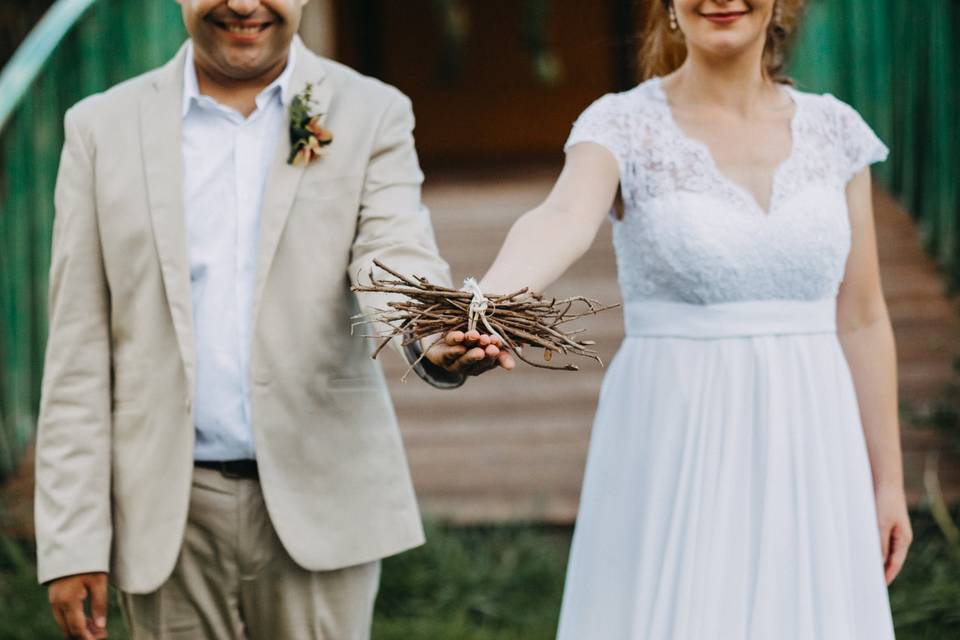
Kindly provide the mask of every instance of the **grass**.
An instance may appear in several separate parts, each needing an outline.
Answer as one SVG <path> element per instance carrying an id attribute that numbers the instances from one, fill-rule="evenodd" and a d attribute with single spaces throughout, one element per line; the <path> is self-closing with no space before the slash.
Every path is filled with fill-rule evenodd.
<path id="1" fill-rule="evenodd" d="M 545 640 L 554 638 L 569 541 L 569 531 L 530 526 L 455 529 L 432 526 L 428 531 L 428 544 L 410 553 L 385 561 L 373 637 L 379 640 L 410 640 L 416 638 L 453 638 L 467 640 Z"/>
<path id="2" fill-rule="evenodd" d="M 569 530 L 529 525 L 465 528 L 432 525 L 428 527 L 428 545 L 385 561 L 373 632 L 373 640 L 552 640 L 555 634 L 569 540 Z M 937 640 L 960 637 L 960 549 L 950 546 L 928 513 L 920 510 L 912 512 L 915 540 L 904 569 L 892 585 L 890 595 L 899 640 Z M 31 544 L 0 538 L 0 637 L 4 640 L 39 640 L 60 638 L 47 610 L 45 590 L 36 585 Z M 111 639 L 128 639 L 115 604 L 110 621 Z M 960 521 L 960 508 L 953 508 L 953 516 Z"/>

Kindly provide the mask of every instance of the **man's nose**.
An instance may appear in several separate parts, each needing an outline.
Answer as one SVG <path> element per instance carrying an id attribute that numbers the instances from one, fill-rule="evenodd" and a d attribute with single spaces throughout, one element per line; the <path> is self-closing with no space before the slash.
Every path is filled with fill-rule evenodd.
<path id="1" fill-rule="evenodd" d="M 230 10 L 236 14 L 242 16 L 247 16 L 253 14 L 259 7 L 261 3 L 260 0 L 228 0 L 227 5 Z"/>

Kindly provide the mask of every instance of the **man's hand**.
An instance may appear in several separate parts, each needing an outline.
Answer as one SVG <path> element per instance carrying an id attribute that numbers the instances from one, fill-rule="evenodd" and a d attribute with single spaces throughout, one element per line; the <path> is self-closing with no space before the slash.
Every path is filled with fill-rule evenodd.
<path id="1" fill-rule="evenodd" d="M 99 640 L 107 638 L 108 578 L 106 573 L 90 573 L 70 576 L 51 581 L 48 590 L 49 600 L 56 623 L 67 638 L 83 640 Z M 84 604 L 88 596 L 90 600 L 91 617 L 86 616 Z"/>
<path id="2" fill-rule="evenodd" d="M 433 336 L 423 340 L 424 347 L 428 347 L 425 356 L 430 362 L 452 373 L 460 373 L 468 375 L 478 375 L 498 366 L 510 371 L 516 366 L 514 358 L 506 351 L 500 350 L 500 341 L 498 337 L 482 334 L 474 330 L 466 332 L 458 331 L 450 332 L 443 336 Z"/>

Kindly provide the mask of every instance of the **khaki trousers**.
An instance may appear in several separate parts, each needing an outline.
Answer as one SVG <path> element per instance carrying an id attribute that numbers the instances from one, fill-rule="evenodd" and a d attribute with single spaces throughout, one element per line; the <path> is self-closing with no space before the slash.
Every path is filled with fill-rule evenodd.
<path id="1" fill-rule="evenodd" d="M 285 551 L 270 522 L 257 480 L 225 478 L 219 471 L 195 467 L 188 520 L 182 548 L 172 575 L 157 591 L 147 594 L 120 594 L 124 617 L 134 640 L 368 640 L 380 574 L 380 561 L 328 572 L 310 572 L 298 566 Z"/>

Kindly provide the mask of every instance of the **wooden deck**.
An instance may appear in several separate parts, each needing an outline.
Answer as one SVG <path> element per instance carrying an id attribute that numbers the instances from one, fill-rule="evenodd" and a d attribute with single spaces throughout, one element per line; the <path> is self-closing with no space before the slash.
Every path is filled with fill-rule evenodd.
<path id="1" fill-rule="evenodd" d="M 391 353 L 385 364 L 421 503 L 427 514 L 459 522 L 530 520 L 569 524 L 575 517 L 584 462 L 603 369 L 587 361 L 580 373 L 545 372 L 521 365 L 514 373 L 495 372 L 473 380 L 457 392 L 436 391 L 411 376 L 406 383 L 398 382 L 404 367 Z M 876 203 L 883 281 L 897 339 L 901 404 L 905 415 L 903 441 L 910 498 L 915 502 L 920 498 L 920 471 L 926 451 L 944 448 L 943 438 L 931 429 L 907 428 L 910 416 L 927 414 L 954 375 L 952 363 L 960 348 L 960 316 L 956 304 L 947 300 L 934 265 L 922 251 L 911 218 L 885 193 L 877 192 Z M 451 264 L 455 279 L 484 275 L 514 218 L 546 196 L 557 170 L 551 167 L 532 167 L 496 173 L 430 172 L 424 199 L 431 209 L 440 251 Z M 590 252 L 549 292 L 556 295 L 583 294 L 607 302 L 619 302 L 609 224 L 605 225 Z M 622 316 L 618 309 L 584 323 L 607 362 L 622 339 Z M 940 456 L 941 478 L 953 499 L 960 499 L 960 467 L 955 456 Z"/>

